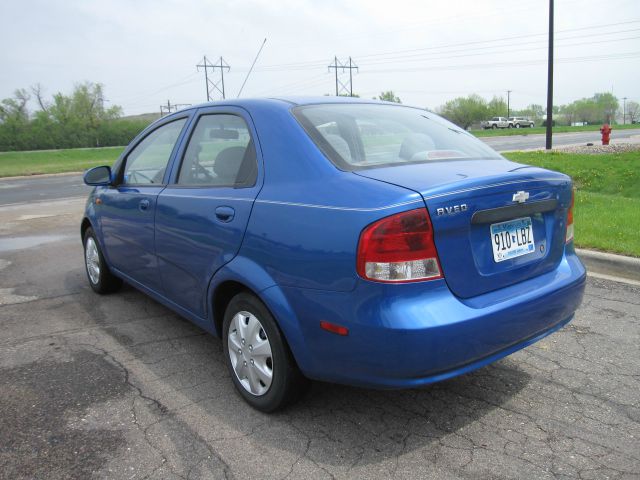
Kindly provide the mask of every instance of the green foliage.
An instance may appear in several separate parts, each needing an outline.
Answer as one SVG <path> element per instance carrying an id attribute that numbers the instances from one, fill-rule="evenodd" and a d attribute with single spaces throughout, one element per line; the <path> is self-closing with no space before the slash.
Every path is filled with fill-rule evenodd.
<path id="1" fill-rule="evenodd" d="M 575 212 L 574 210 L 576 245 L 631 255 L 640 256 L 640 214 L 640 157 L 637 152 L 605 154 L 575 154 L 537 151 L 535 152 L 509 152 L 503 155 L 514 161 L 563 172 L 572 177 L 577 190 Z"/>
<path id="2" fill-rule="evenodd" d="M 487 110 L 484 117 L 488 118 L 496 116 L 501 116 L 506 117 L 508 108 L 507 107 L 507 103 L 502 97 L 498 97 L 494 96 L 491 101 L 488 102 L 487 106 Z"/>
<path id="3" fill-rule="evenodd" d="M 638 121 L 640 116 L 640 103 L 633 101 L 626 102 L 626 107 L 623 112 L 626 116 L 626 123 L 633 123 Z"/>
<path id="4" fill-rule="evenodd" d="M 402 102 L 400 98 L 396 96 L 392 90 L 388 90 L 390 91 L 384 91 L 378 96 L 378 100 L 392 102 L 401 104 Z"/>
<path id="5" fill-rule="evenodd" d="M 609 92 L 597 93 L 591 98 L 583 98 L 575 101 L 570 104 L 560 107 L 560 111 L 569 125 L 574 122 L 587 122 L 591 124 L 595 124 L 612 123 L 619 108 L 619 103 L 617 98 Z"/>
<path id="6" fill-rule="evenodd" d="M 468 129 L 470 125 L 481 121 L 487 117 L 488 113 L 487 103 L 483 98 L 476 94 L 472 94 L 467 97 L 458 97 L 446 103 L 438 109 L 438 113 L 452 122 L 458 125 L 464 129 Z"/>
<path id="7" fill-rule="evenodd" d="M 5 99 L 0 102 L 0 151 L 52 149 L 120 145 L 126 145 L 141 130 L 149 123 L 142 121 L 126 121 L 119 118 L 123 112 L 117 105 L 105 109 L 103 85 L 86 82 L 75 86 L 71 96 L 58 92 L 48 101 L 44 99 L 39 85 L 33 87 L 32 91 L 40 109 L 32 114 L 26 108 L 31 97 L 25 89 L 15 91 L 13 98 Z"/>

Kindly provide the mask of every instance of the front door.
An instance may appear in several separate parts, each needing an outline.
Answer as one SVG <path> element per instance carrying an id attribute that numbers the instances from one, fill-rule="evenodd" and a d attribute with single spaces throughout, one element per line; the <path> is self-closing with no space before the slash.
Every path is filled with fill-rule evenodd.
<path id="1" fill-rule="evenodd" d="M 156 249 L 160 274 L 166 296 L 198 317 L 205 318 L 207 309 L 206 302 L 208 285 L 213 275 L 220 267 L 234 258 L 240 247 L 254 201 L 260 188 L 260 180 L 254 135 L 250 126 L 250 120 L 240 109 L 217 107 L 201 111 L 180 163 L 176 160 L 171 182 L 158 197 L 156 219 Z"/>
<path id="2" fill-rule="evenodd" d="M 165 171 L 187 118 L 183 117 L 165 124 L 152 131 L 128 153 L 120 169 L 117 185 L 103 190 L 99 197 L 101 201 L 100 214 L 104 248 L 110 265 L 147 287 L 161 292 L 161 284 L 158 277 L 154 243 L 154 220 L 158 195 L 164 187 Z"/>

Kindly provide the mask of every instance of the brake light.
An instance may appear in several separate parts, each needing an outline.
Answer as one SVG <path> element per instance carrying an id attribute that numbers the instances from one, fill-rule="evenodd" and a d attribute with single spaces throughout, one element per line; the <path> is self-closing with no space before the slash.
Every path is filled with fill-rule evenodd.
<path id="1" fill-rule="evenodd" d="M 573 211 L 575 195 L 575 191 L 572 189 L 570 205 L 568 210 L 567 221 L 565 243 L 568 243 L 572 241 L 574 237 L 574 226 Z"/>
<path id="2" fill-rule="evenodd" d="M 360 236 L 357 258 L 357 271 L 360 276 L 366 279 L 379 282 L 408 282 L 437 279 L 442 277 L 439 261 L 434 241 L 432 225 L 426 208 L 421 208 L 390 216 L 373 223 L 364 229 Z"/>

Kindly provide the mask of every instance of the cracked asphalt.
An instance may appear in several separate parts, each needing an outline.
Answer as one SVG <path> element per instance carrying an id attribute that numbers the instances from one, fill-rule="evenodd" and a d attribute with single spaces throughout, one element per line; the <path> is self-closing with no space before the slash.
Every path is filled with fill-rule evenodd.
<path id="1" fill-rule="evenodd" d="M 405 391 L 378 391 L 315 383 L 300 403 L 278 414 L 266 415 L 252 410 L 235 393 L 222 360 L 221 342 L 130 287 L 110 296 L 96 296 L 87 285 L 78 230 L 84 202 L 74 199 L 0 207 L 0 479 L 116 478 L 121 479 L 257 478 L 261 479 L 382 478 L 458 479 L 499 478 L 640 479 L 640 287 L 590 278 L 583 306 L 572 323 L 554 335 L 491 366 L 427 388 Z"/>

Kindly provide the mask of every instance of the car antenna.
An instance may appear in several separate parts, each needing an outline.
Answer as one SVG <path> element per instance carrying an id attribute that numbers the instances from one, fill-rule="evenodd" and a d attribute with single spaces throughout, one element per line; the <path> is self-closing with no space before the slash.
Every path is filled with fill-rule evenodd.
<path id="1" fill-rule="evenodd" d="M 242 91 L 246 83 L 248 78 L 251 73 L 260 54 L 265 44 L 266 44 L 267 38 L 265 38 L 262 43 L 260 48 L 251 66 L 249 71 L 246 76 L 240 89 L 238 93 L 237 98 L 239 98 Z"/>

